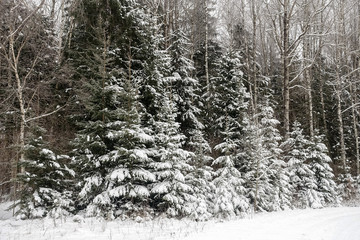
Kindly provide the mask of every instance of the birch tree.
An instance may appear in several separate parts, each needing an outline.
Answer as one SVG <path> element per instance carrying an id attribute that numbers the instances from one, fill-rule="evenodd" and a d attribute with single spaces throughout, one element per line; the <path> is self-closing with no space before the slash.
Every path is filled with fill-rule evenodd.
<path id="1" fill-rule="evenodd" d="M 42 10 L 46 0 L 42 0 L 38 5 L 32 6 L 21 3 L 15 5 L 12 1 L 2 1 L 0 6 L 2 14 L 1 19 L 4 25 L 2 29 L 1 37 L 0 50 L 1 58 L 5 61 L 8 75 L 8 87 L 14 89 L 4 103 L 14 97 L 17 99 L 12 103 L 19 122 L 18 133 L 18 157 L 14 158 L 13 165 L 13 178 L 18 174 L 18 164 L 24 162 L 24 148 L 26 144 L 26 133 L 31 122 L 35 122 L 53 114 L 61 109 L 61 107 L 49 110 L 46 101 L 52 102 L 45 98 L 47 93 L 51 94 L 47 88 L 51 82 L 53 76 L 55 63 L 52 58 L 55 56 L 54 42 L 51 25 L 42 14 Z M 24 167 L 21 167 L 20 173 L 24 173 Z M 44 111 L 39 106 L 44 103 Z"/>
<path id="2" fill-rule="evenodd" d="M 282 62 L 283 98 L 283 117 L 285 136 L 287 139 L 290 128 L 290 92 L 293 87 L 295 81 L 298 80 L 303 73 L 307 74 L 308 65 L 295 70 L 295 63 L 298 56 L 299 48 L 306 35 L 308 34 L 314 20 L 327 6 L 320 5 L 315 7 L 309 14 L 301 15 L 303 8 L 308 9 L 310 2 L 308 1 L 292 0 L 275 0 L 266 2 L 267 15 L 272 24 L 272 36 L 275 41 L 281 57 Z M 301 28 L 298 27 L 298 21 L 301 21 Z"/>

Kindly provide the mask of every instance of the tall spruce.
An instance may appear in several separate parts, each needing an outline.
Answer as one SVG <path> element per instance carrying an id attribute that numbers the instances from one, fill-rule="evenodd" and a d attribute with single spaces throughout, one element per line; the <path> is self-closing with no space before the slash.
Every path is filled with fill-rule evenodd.
<path id="1" fill-rule="evenodd" d="M 171 92 L 167 92 L 162 100 L 161 110 L 157 115 L 158 120 L 154 123 L 155 129 L 155 145 L 153 153 L 155 161 L 152 165 L 155 171 L 157 182 L 152 185 L 151 190 L 153 198 L 153 203 L 158 211 L 172 217 L 181 217 L 188 216 L 194 210 L 192 204 L 194 196 L 192 196 L 193 191 L 191 187 L 187 182 L 185 177 L 185 175 L 194 169 L 188 163 L 192 153 L 183 149 L 182 149 L 185 136 L 179 132 L 179 128 L 180 124 L 176 122 L 177 109 L 171 97 Z"/>
<path id="2" fill-rule="evenodd" d="M 332 161 L 328 154 L 328 150 L 326 146 L 323 142 L 323 137 L 316 131 L 308 149 L 309 153 L 309 162 L 311 170 L 314 172 L 316 181 L 317 189 L 322 205 L 325 206 L 329 204 L 338 204 L 340 200 L 338 192 L 337 185 L 334 180 L 334 175 L 333 170 L 330 165 Z"/>
<path id="3" fill-rule="evenodd" d="M 213 148 L 217 151 L 218 157 L 214 160 L 213 165 L 216 169 L 216 176 L 213 182 L 216 187 L 215 204 L 215 215 L 222 217 L 230 217 L 234 215 L 248 210 L 249 205 L 244 186 L 244 177 L 240 170 L 242 158 L 242 139 L 243 127 L 242 123 L 247 106 L 246 99 L 248 95 L 242 81 L 242 72 L 240 69 L 242 65 L 241 58 L 237 52 L 229 52 L 221 59 L 219 71 L 214 80 L 215 89 L 214 98 L 212 102 L 213 111 L 216 117 L 212 123 L 215 127 L 215 136 L 219 139 L 219 143 Z"/>
<path id="4" fill-rule="evenodd" d="M 177 115 L 176 120 L 181 124 L 179 129 L 185 137 L 183 148 L 192 152 L 190 165 L 194 168 L 186 177 L 193 189 L 196 196 L 196 207 L 191 216 L 196 219 L 206 219 L 210 217 L 211 201 L 211 193 L 215 190 L 211 183 L 213 172 L 209 166 L 212 160 L 210 156 L 211 148 L 204 136 L 204 126 L 200 119 L 201 111 L 199 107 L 201 99 L 198 94 L 200 91 L 198 80 L 193 75 L 195 70 L 193 61 L 189 57 L 188 49 L 190 45 L 184 33 L 180 30 L 176 30 L 172 35 L 172 41 L 169 51 L 171 57 L 170 66 L 170 79 L 172 87 L 174 101 L 177 107 Z"/>
<path id="5" fill-rule="evenodd" d="M 67 59 L 75 70 L 74 77 L 81 119 L 75 118 L 80 129 L 74 142 L 74 162 L 77 166 L 80 176 L 78 189 L 79 195 L 77 202 L 79 209 L 86 208 L 89 215 L 103 216 L 107 218 L 145 216 L 150 215 L 149 202 L 150 193 L 149 185 L 155 181 L 155 175 L 150 172 L 151 160 L 149 150 L 154 140 L 151 133 L 151 129 L 144 126 L 143 121 L 148 109 L 140 103 L 144 95 L 140 90 L 148 75 L 149 66 L 154 64 L 154 51 L 148 49 L 148 39 L 152 38 L 150 29 L 152 21 L 142 8 L 133 0 L 117 0 L 95 1 L 76 1 L 73 14 L 75 24 L 71 34 L 72 38 L 69 46 Z"/>
<path id="6" fill-rule="evenodd" d="M 273 118 L 273 110 L 267 101 L 263 104 L 259 104 L 260 109 L 258 114 L 249 119 L 245 117 L 244 124 L 244 138 L 243 143 L 244 149 L 242 170 L 245 174 L 245 186 L 247 191 L 247 195 L 253 205 L 254 211 L 272 211 L 286 208 L 290 206 L 290 187 L 288 183 L 288 177 L 285 171 L 285 163 L 282 158 L 282 151 L 279 145 L 282 138 L 277 128 L 280 122 Z"/>

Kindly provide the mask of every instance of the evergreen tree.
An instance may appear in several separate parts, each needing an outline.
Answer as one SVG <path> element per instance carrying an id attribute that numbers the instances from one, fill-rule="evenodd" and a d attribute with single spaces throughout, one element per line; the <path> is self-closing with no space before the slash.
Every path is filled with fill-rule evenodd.
<path id="1" fill-rule="evenodd" d="M 185 177 L 187 173 L 194 169 L 187 163 L 192 154 L 192 153 L 183 149 L 182 148 L 185 137 L 179 130 L 179 124 L 175 121 L 177 113 L 176 106 L 166 93 L 163 100 L 161 110 L 157 116 L 158 120 L 154 123 L 155 129 L 155 142 L 154 157 L 155 161 L 152 165 L 155 171 L 157 182 L 152 185 L 151 193 L 152 193 L 155 206 L 158 211 L 172 217 L 179 216 L 181 217 L 189 215 L 193 210 L 192 202 L 194 201 L 192 194 L 193 190 L 186 180 Z"/>
<path id="2" fill-rule="evenodd" d="M 207 219 L 211 216 L 210 209 L 212 208 L 211 204 L 212 194 L 214 191 L 214 187 L 211 183 L 213 172 L 209 166 L 213 159 L 209 156 L 211 149 L 203 134 L 204 125 L 199 121 L 200 111 L 198 106 L 200 101 L 199 90 L 199 84 L 196 78 L 193 78 L 192 75 L 195 69 L 191 60 L 187 58 L 189 43 L 184 33 L 180 30 L 176 30 L 172 36 L 172 44 L 169 49 L 171 55 L 170 78 L 172 85 L 174 101 L 177 107 L 177 114 L 176 121 L 180 123 L 180 131 L 185 136 L 183 148 L 193 152 L 190 164 L 194 169 L 185 177 L 192 187 L 196 198 L 196 208 L 192 213 L 192 217 L 199 220 Z"/>
<path id="3" fill-rule="evenodd" d="M 74 78 L 85 84 L 82 86 L 76 85 L 79 91 L 80 106 L 87 111 L 82 111 L 82 118 L 78 123 L 80 128 L 74 143 L 74 162 L 78 167 L 80 181 L 78 186 L 79 194 L 77 201 L 79 209 L 86 208 L 89 215 L 103 216 L 108 218 L 119 217 L 126 217 L 145 216 L 151 213 L 149 200 L 150 194 L 149 185 L 155 181 L 155 175 L 151 173 L 150 165 L 152 161 L 149 150 L 154 140 L 151 129 L 143 125 L 143 120 L 147 115 L 146 108 L 140 102 L 144 93 L 139 91 L 139 85 L 145 82 L 149 65 L 154 64 L 154 55 L 148 56 L 148 39 L 151 39 L 149 28 L 151 21 L 140 6 L 131 0 L 119 0 L 97 1 L 79 1 L 74 13 L 76 25 L 72 32 L 73 38 L 72 49 L 69 49 L 68 61 L 76 70 Z M 88 46 L 84 44 L 89 40 Z"/>
<path id="4" fill-rule="evenodd" d="M 272 108 L 266 100 L 265 104 L 261 105 L 259 114 L 256 114 L 251 121 L 248 120 L 244 121 L 245 130 L 244 151 L 244 165 L 241 170 L 245 172 L 248 195 L 254 206 L 255 211 L 259 210 L 272 211 L 282 209 L 290 206 L 290 194 L 287 174 L 285 171 L 285 165 L 281 155 L 282 151 L 279 146 L 281 139 L 280 134 L 276 127 L 280 124 L 274 117 Z"/>
<path id="5" fill-rule="evenodd" d="M 272 211 L 277 210 L 284 209 L 291 206 L 291 191 L 292 189 L 289 183 L 289 177 L 286 171 L 286 164 L 282 156 L 283 152 L 280 145 L 282 138 L 278 129 L 276 128 L 281 124 L 278 120 L 274 118 L 274 111 L 268 100 L 266 103 L 261 106 L 261 111 L 259 120 L 261 125 L 261 135 L 263 136 L 262 141 L 263 148 L 267 151 L 267 158 L 269 162 L 268 170 L 268 175 L 272 189 L 269 194 L 272 197 L 271 204 L 268 209 Z"/>
<path id="6" fill-rule="evenodd" d="M 71 180 L 75 175 L 74 171 L 68 168 L 65 163 L 69 161 L 69 157 L 65 155 L 58 155 L 48 148 L 48 145 L 42 136 L 45 133 L 43 129 L 38 128 L 34 130 L 34 134 L 29 136 L 29 142 L 26 146 L 25 151 L 25 160 L 19 164 L 26 171 L 23 173 L 19 173 L 17 179 L 21 183 L 20 200 L 17 204 L 19 209 L 16 214 L 22 219 L 33 218 L 39 218 L 47 216 L 58 217 L 69 214 L 74 211 L 74 205 L 72 200 L 72 194 L 70 184 Z"/>
<path id="7" fill-rule="evenodd" d="M 199 89 L 199 84 L 197 80 L 191 76 L 194 70 L 193 62 L 187 58 L 188 52 L 187 48 L 188 46 L 187 40 L 184 34 L 181 30 L 178 30 L 173 33 L 172 40 L 172 44 L 169 49 L 171 55 L 170 68 L 170 77 L 172 84 L 174 103 L 175 101 L 178 111 L 178 115 L 176 119 L 180 124 L 180 128 L 182 132 L 186 137 L 185 148 L 194 149 L 190 141 L 195 138 L 195 133 L 197 138 L 203 135 L 198 136 L 197 130 L 200 130 L 204 128 L 203 124 L 199 121 L 200 109 L 196 106 L 199 104 L 200 96 L 198 95 Z M 202 148 L 206 148 L 209 146 L 205 146 Z M 204 139 L 199 141 L 204 142 Z"/>
<path id="8" fill-rule="evenodd" d="M 339 198 L 337 192 L 337 186 L 334 180 L 334 176 L 332 168 L 329 165 L 332 161 L 328 154 L 328 150 L 326 146 L 322 141 L 322 137 L 316 132 L 315 136 L 311 142 L 308 150 L 309 152 L 309 159 L 310 169 L 314 172 L 317 186 L 317 190 L 320 198 L 321 198 L 321 203 L 323 207 L 327 204 L 335 204 L 339 203 Z"/>
<path id="9" fill-rule="evenodd" d="M 321 207 L 321 197 L 317 189 L 317 183 L 315 178 L 315 174 L 311 168 L 308 160 L 309 156 L 309 152 L 308 149 L 311 143 L 303 134 L 300 123 L 294 122 L 292 131 L 291 131 L 288 139 L 282 144 L 285 149 L 285 161 L 288 163 L 287 170 L 289 172 L 290 182 L 294 191 L 292 199 L 294 206 L 303 207 L 312 207 L 314 208 Z"/>
<path id="10" fill-rule="evenodd" d="M 237 52 L 231 52 L 223 56 L 217 76 L 214 80 L 215 91 L 212 103 L 214 115 L 214 131 L 220 143 L 216 145 L 214 149 L 218 152 L 219 156 L 214 160 L 213 164 L 216 169 L 216 176 L 213 182 L 216 187 L 215 214 L 222 217 L 231 216 L 247 210 L 250 205 L 245 197 L 244 178 L 240 171 L 242 156 L 242 137 L 243 129 L 242 122 L 247 105 L 245 101 L 247 94 L 242 82 L 241 60 Z"/>

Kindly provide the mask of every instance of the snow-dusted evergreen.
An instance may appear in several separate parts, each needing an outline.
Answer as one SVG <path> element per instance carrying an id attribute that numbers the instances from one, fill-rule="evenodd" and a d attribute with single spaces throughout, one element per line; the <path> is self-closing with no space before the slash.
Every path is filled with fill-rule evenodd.
<path id="1" fill-rule="evenodd" d="M 136 89 L 128 86 L 111 91 L 119 91 L 113 93 L 117 108 L 114 113 L 116 118 L 113 121 L 106 124 L 107 129 L 105 139 L 113 146 L 101 155 L 96 157 L 86 148 L 86 162 L 95 162 L 95 167 L 101 172 L 97 175 L 93 175 L 95 171 L 91 171 L 89 176 L 84 179 L 84 184 L 79 194 L 80 200 L 94 197 L 87 207 L 89 215 L 98 215 L 111 214 L 106 216 L 110 217 L 127 216 L 135 216 L 139 215 L 146 216 L 149 212 L 149 199 L 150 193 L 148 185 L 155 182 L 155 175 L 149 170 L 152 160 L 149 156 L 149 151 L 148 147 L 152 144 L 153 139 L 148 130 L 141 126 L 141 116 L 137 109 L 142 109 L 138 103 L 136 97 Z M 92 190 L 97 187 L 97 191 Z"/>
<path id="2" fill-rule="evenodd" d="M 340 201 L 337 186 L 334 180 L 334 176 L 333 169 L 329 166 L 332 161 L 328 154 L 328 150 L 326 146 L 322 141 L 323 137 L 316 132 L 312 140 L 308 149 L 309 154 L 308 159 L 310 168 L 313 172 L 315 176 L 318 194 L 322 206 L 325 206 L 329 204 L 338 204 Z"/>
<path id="3" fill-rule="evenodd" d="M 170 68 L 170 78 L 173 94 L 172 96 L 177 107 L 177 112 L 176 121 L 180 123 L 179 129 L 185 136 L 183 148 L 192 152 L 190 164 L 194 169 L 185 177 L 193 189 L 195 198 L 195 207 L 190 216 L 196 219 L 208 219 L 211 215 L 212 204 L 211 201 L 214 188 L 211 183 L 213 175 L 212 169 L 208 166 L 213 161 L 210 156 L 211 148 L 209 144 L 206 140 L 203 132 L 204 126 L 199 119 L 201 111 L 198 106 L 200 101 L 198 80 L 192 76 L 195 70 L 193 61 L 188 58 L 188 40 L 185 35 L 181 30 L 176 30 L 172 35 L 171 41 L 172 43 L 169 49 L 171 55 Z"/>
<path id="4" fill-rule="evenodd" d="M 153 203 L 158 211 L 172 217 L 179 216 L 188 216 L 193 210 L 192 204 L 193 200 L 193 191 L 191 187 L 186 181 L 185 177 L 187 173 L 193 170 L 193 169 L 188 163 L 192 153 L 181 148 L 182 147 L 185 137 L 179 130 L 179 124 L 175 121 L 177 112 L 176 107 L 172 100 L 170 99 L 171 93 L 167 92 L 162 100 L 162 105 L 159 113 L 157 117 L 159 119 L 154 123 L 155 129 L 155 147 L 153 151 L 154 162 L 152 165 L 157 181 L 151 188 Z"/>
<path id="5" fill-rule="evenodd" d="M 65 0 L 66 9 L 63 49 L 57 59 L 62 72 L 61 81 L 50 81 L 59 103 L 65 104 L 49 115 L 53 121 L 62 110 L 69 116 L 66 120 L 69 140 L 58 147 L 68 155 L 57 155 L 54 147 L 57 140 L 52 139 L 52 148 L 44 139 L 50 138 L 40 131 L 33 135 L 27 135 L 26 159 L 17 166 L 20 195 L 19 205 L 19 218 L 56 217 L 71 213 L 114 219 L 150 219 L 154 217 L 187 217 L 200 222 L 214 218 L 229 218 L 255 211 L 275 211 L 293 207 L 316 208 L 339 203 L 341 197 L 351 200 L 358 192 L 358 183 L 346 168 L 340 178 L 340 187 L 335 183 L 330 155 L 321 135 L 310 130 L 311 137 L 306 136 L 296 118 L 302 120 L 295 114 L 288 119 L 285 113 L 283 121 L 295 121 L 292 131 L 282 139 L 280 122 L 276 118 L 281 109 L 270 101 L 280 101 L 281 88 L 277 86 L 281 76 L 269 65 L 276 65 L 276 54 L 269 54 L 268 68 L 257 62 L 257 43 L 251 44 L 259 37 L 250 34 L 242 24 L 229 25 L 229 45 L 217 43 L 214 30 L 209 24 L 213 22 L 212 1 L 199 1 L 188 7 L 189 13 L 182 12 L 187 7 L 170 10 L 172 6 L 180 7 L 177 1 L 166 1 L 156 6 L 154 1 L 131 0 Z M 25 112 L 25 127 L 41 125 L 41 107 L 51 105 L 39 98 L 38 112 Z M 11 108 L 18 109 L 17 102 L 21 97 L 15 98 L 15 105 L 6 110 L 10 117 Z M 322 105 L 324 123 L 318 123 L 326 125 L 326 108 Z M 326 84 L 320 88 L 323 96 L 328 90 Z M 26 100 L 35 96 L 37 91 L 26 95 Z M 265 72 L 274 76 L 268 78 L 261 75 Z M 294 106 L 299 100 L 297 95 L 293 100 Z M 188 24 L 189 19 L 200 21 Z M 8 74 L 1 64 L 1 72 Z M 29 103 L 28 110 L 36 105 Z M 314 73 L 314 85 L 318 81 Z M 37 72 L 36 67 L 29 72 Z M 343 161 L 345 169 L 348 162 Z"/>
<path id="6" fill-rule="evenodd" d="M 271 105 L 268 100 L 260 107 L 261 111 L 259 115 L 259 121 L 261 130 L 262 140 L 262 145 L 266 152 L 266 157 L 269 164 L 267 172 L 272 188 L 270 195 L 272 196 L 271 204 L 268 209 L 270 211 L 274 211 L 287 208 L 291 206 L 291 195 L 292 189 L 289 183 L 289 175 L 286 171 L 286 164 L 283 157 L 283 152 L 280 145 L 282 138 L 278 129 L 280 122 L 274 118 L 274 111 Z"/>
<path id="7" fill-rule="evenodd" d="M 298 121 L 293 124 L 293 128 L 288 139 L 283 143 L 285 154 L 285 159 L 288 165 L 287 170 L 289 174 L 290 179 L 290 183 L 294 190 L 292 198 L 293 202 L 293 205 L 300 207 L 308 207 L 317 208 L 322 206 L 321 201 L 321 196 L 317 189 L 317 184 L 314 172 L 310 165 L 309 160 L 309 151 L 308 149 L 311 143 L 306 137 L 303 133 L 303 129 Z"/>
<path id="8" fill-rule="evenodd" d="M 96 41 L 103 44 L 83 57 L 81 68 L 85 67 L 89 70 L 81 74 L 82 81 L 89 81 L 89 88 L 81 102 L 88 110 L 84 113 L 85 117 L 80 123 L 81 127 L 74 142 L 73 158 L 80 174 L 78 188 L 79 194 L 77 200 L 78 208 L 86 208 L 87 214 L 93 216 L 103 216 L 108 218 L 123 217 L 147 216 L 151 213 L 150 207 L 150 190 L 149 185 L 155 182 L 155 176 L 150 170 L 151 163 L 150 150 L 155 140 L 152 134 L 152 129 L 144 125 L 143 120 L 146 115 L 146 110 L 140 102 L 141 98 L 139 87 L 145 80 L 147 68 L 146 62 L 154 58 L 154 51 L 147 51 L 147 40 L 152 38 L 148 29 L 149 20 L 143 10 L 133 1 L 128 0 L 120 1 L 99 2 L 98 16 L 99 20 L 94 22 L 95 26 L 91 25 L 93 6 L 91 2 L 84 2 L 84 14 L 79 16 L 79 32 L 74 32 L 75 37 L 79 38 L 78 44 L 84 41 L 81 28 L 89 22 L 88 30 L 98 37 Z M 106 15 L 109 10 L 114 12 L 114 15 Z M 93 62 L 101 68 L 94 68 Z"/>
<path id="9" fill-rule="evenodd" d="M 279 146 L 281 139 L 280 134 L 276 127 L 279 123 L 273 116 L 273 110 L 268 101 L 260 107 L 260 112 L 252 117 L 252 119 L 245 118 L 244 123 L 245 128 L 244 133 L 244 143 L 243 164 L 242 171 L 245 172 L 245 184 L 248 197 L 253 205 L 255 211 L 270 211 L 279 210 L 290 206 L 290 186 L 288 183 L 288 177 L 285 171 L 285 164 L 282 158 L 282 151 Z"/>
<path id="10" fill-rule="evenodd" d="M 212 124 L 214 124 L 216 130 L 215 132 L 216 136 L 220 141 L 213 149 L 218 152 L 219 156 L 214 160 L 212 165 L 216 168 L 216 175 L 213 181 L 216 188 L 215 199 L 215 207 L 214 212 L 215 216 L 224 217 L 230 217 L 245 211 L 249 208 L 249 203 L 246 197 L 246 190 L 244 187 L 244 176 L 241 172 L 242 160 L 242 139 L 243 127 L 242 122 L 247 105 L 245 99 L 247 96 L 246 90 L 243 85 L 242 72 L 240 69 L 242 65 L 241 58 L 237 52 L 229 52 L 221 59 L 219 71 L 215 79 L 213 79 L 215 88 L 214 98 L 212 103 L 217 117 Z"/>
<path id="11" fill-rule="evenodd" d="M 21 196 L 20 201 L 15 205 L 20 208 L 17 212 L 17 216 L 22 219 L 31 218 L 39 218 L 47 216 L 58 217 L 68 215 L 74 211 L 74 204 L 72 200 L 71 184 L 71 180 L 75 175 L 74 171 L 68 168 L 65 162 L 69 160 L 69 157 L 65 155 L 58 155 L 48 148 L 46 141 L 42 137 L 43 133 L 41 129 L 36 129 L 37 134 L 32 134 L 29 136 L 30 140 L 25 149 L 25 161 L 21 162 L 19 167 L 20 167 L 25 171 L 18 175 L 17 180 L 20 184 L 20 192 Z"/>

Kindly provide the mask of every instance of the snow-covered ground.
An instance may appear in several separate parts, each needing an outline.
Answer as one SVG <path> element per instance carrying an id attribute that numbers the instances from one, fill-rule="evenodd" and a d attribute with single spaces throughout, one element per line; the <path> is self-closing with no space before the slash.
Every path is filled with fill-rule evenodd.
<path id="1" fill-rule="evenodd" d="M 84 219 L 71 217 L 64 219 L 46 219 L 27 221 L 18 221 L 12 218 L 10 213 L 3 211 L 7 204 L 1 204 L 0 209 L 0 240 L 42 240 L 61 239 L 78 240 L 82 239 L 109 240 L 171 240 L 175 239 L 188 240 L 282 240 L 360 240 L 360 207 L 345 207 L 320 209 L 294 210 L 272 213 L 265 213 L 248 216 L 243 219 L 221 222 L 217 221 L 201 222 L 194 222 L 187 220 L 158 220 L 138 223 L 127 221 L 113 221 L 109 222 L 97 219 Z"/>

